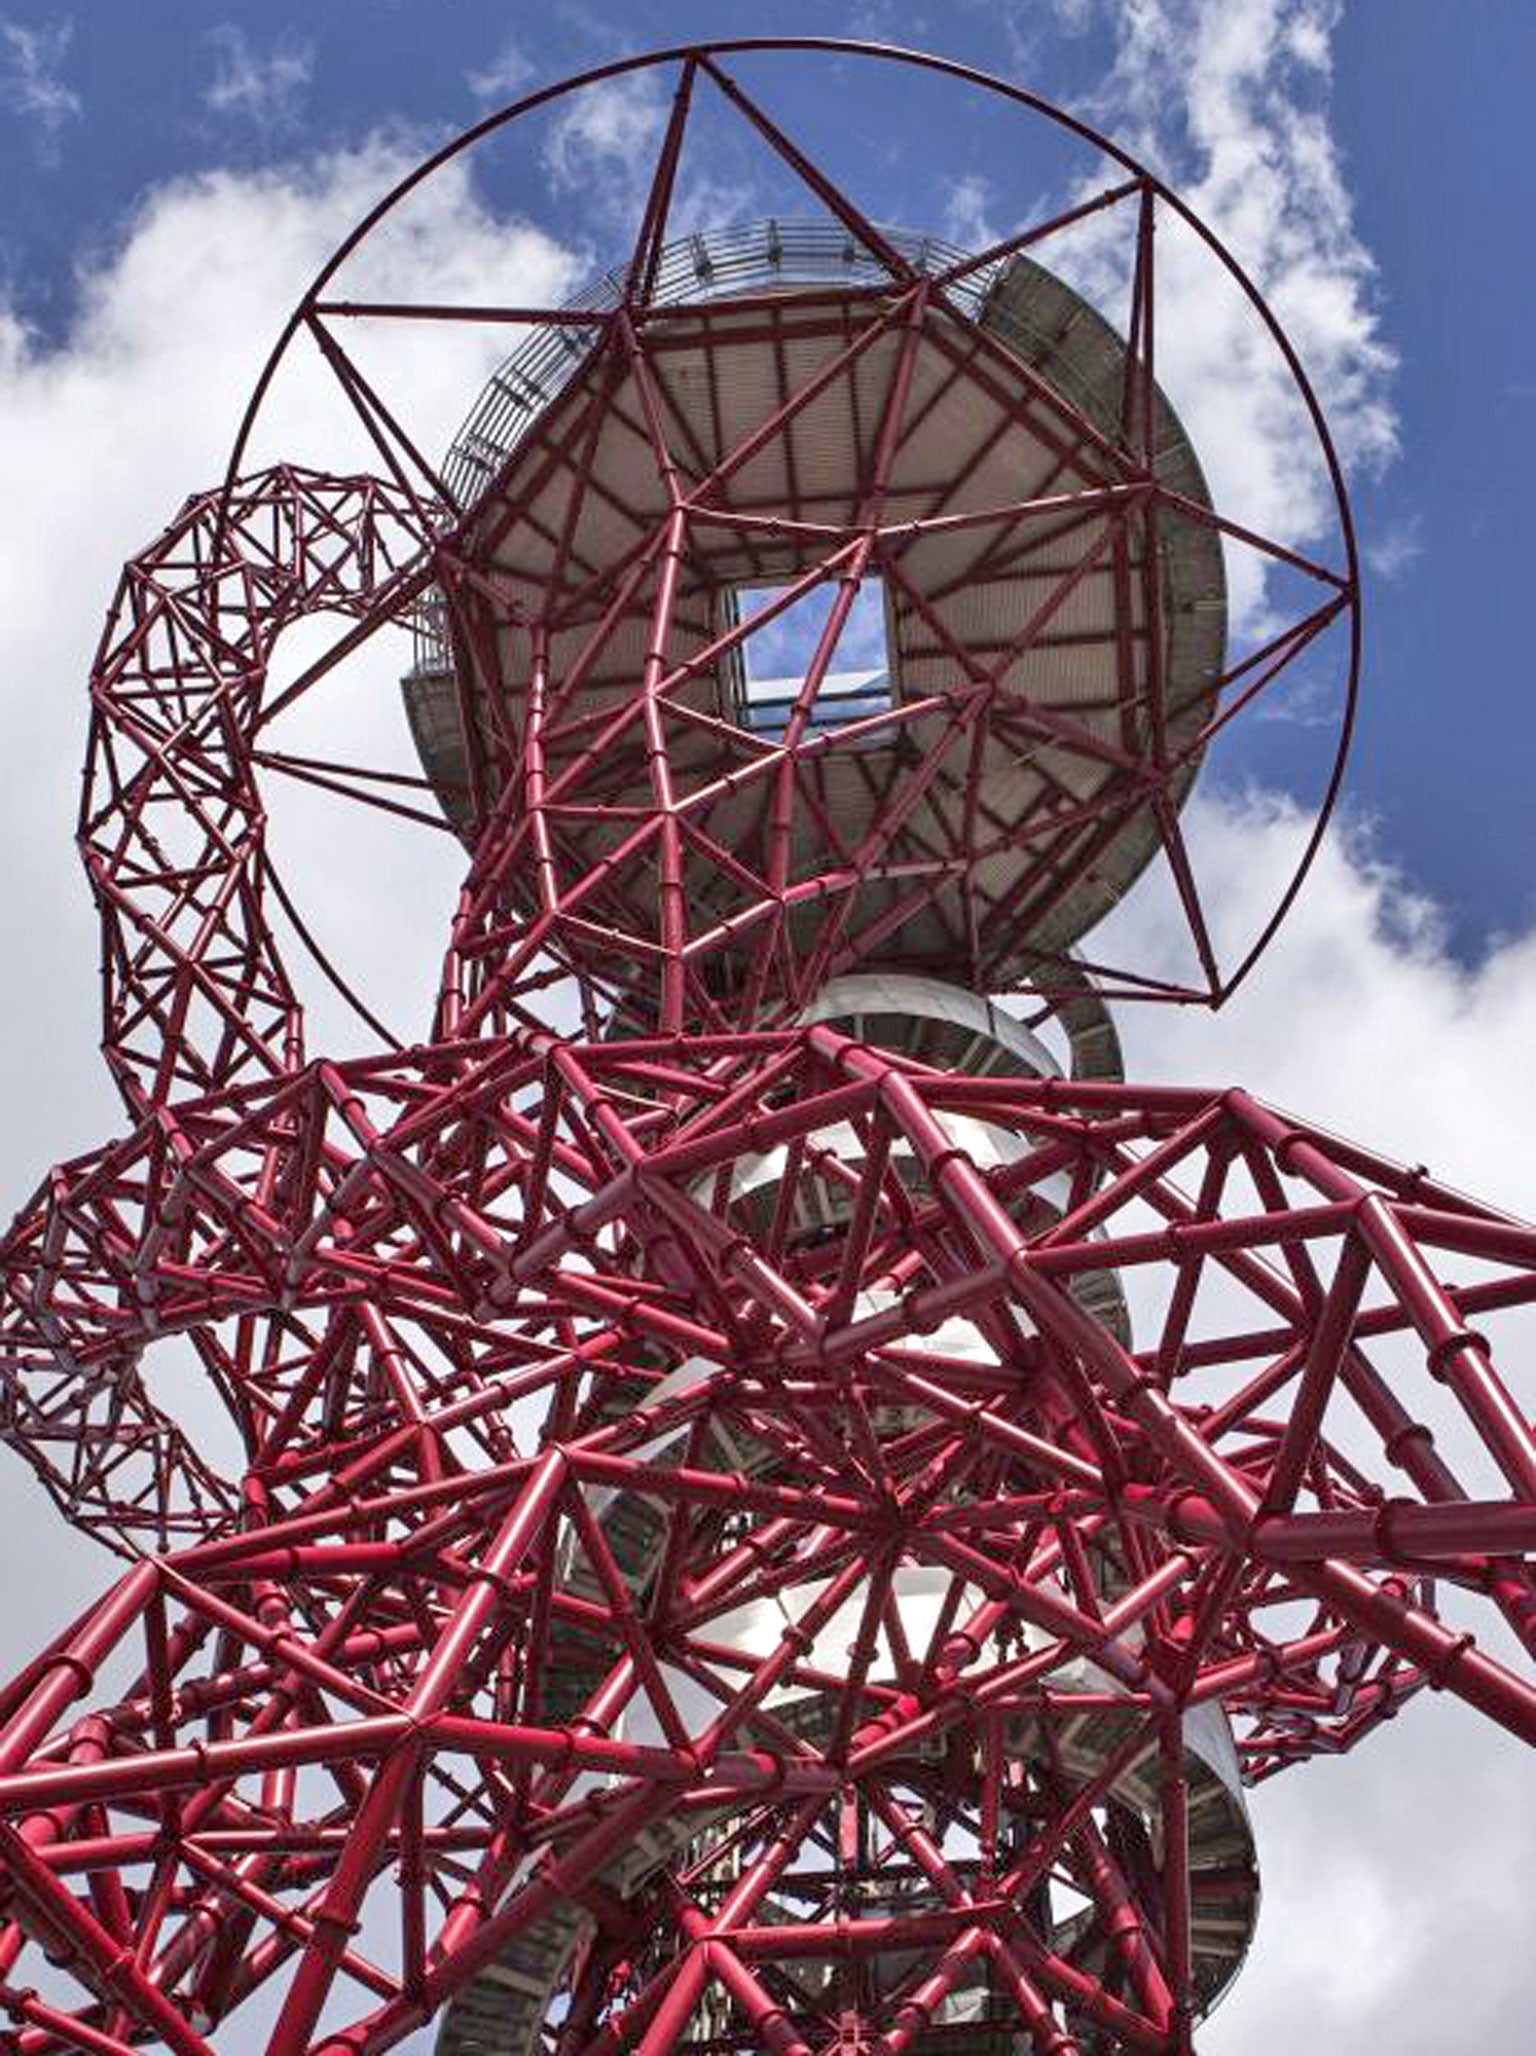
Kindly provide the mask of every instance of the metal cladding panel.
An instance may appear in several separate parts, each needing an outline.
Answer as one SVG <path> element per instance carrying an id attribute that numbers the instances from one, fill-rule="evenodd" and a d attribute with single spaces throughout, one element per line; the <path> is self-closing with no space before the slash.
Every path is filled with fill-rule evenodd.
<path id="1" fill-rule="evenodd" d="M 850 974 L 829 982 L 801 1017 L 805 1022 L 832 1021 L 859 1040 L 901 1049 L 908 1056 L 975 1076 L 1020 1072 L 1041 1077 L 1061 1076 L 1061 1069 L 1047 1046 L 1018 1020 L 984 998 L 938 980 L 899 972 Z"/>
<path id="2" fill-rule="evenodd" d="M 1114 573 L 1107 565 L 1089 570 L 1068 588 L 1057 573 L 1042 574 L 1032 568 L 1026 577 L 998 577 L 967 582 L 936 605 L 936 611 L 955 642 L 991 661 L 1017 643 L 1025 619 L 1050 602 L 1050 612 L 1040 631 L 1046 643 L 1068 636 L 1099 645 L 1094 653 L 1101 689 L 1106 681 L 1105 649 L 1112 650 L 1115 635 L 1125 618 L 1117 606 Z M 1028 655 L 1033 656 L 1040 645 L 1032 640 Z M 1138 625 L 1132 610 L 1129 625 Z M 916 633 L 921 634 L 921 623 L 914 623 Z"/>
<path id="3" fill-rule="evenodd" d="M 1059 711 L 1077 727 L 1092 726 L 1090 716 L 1095 706 L 1119 719 L 1119 697 L 1105 707 L 1105 656 L 1111 646 L 1109 637 L 1092 637 L 1086 641 L 1049 641 L 1007 661 L 998 678 L 1003 695 L 1016 695 L 1021 708 L 1037 707 L 1046 713 Z M 1069 742 L 1059 746 L 1061 756 L 1075 755 Z M 1051 743 L 1053 762 L 1059 747 Z"/>
<path id="4" fill-rule="evenodd" d="M 860 496 L 858 485 L 867 438 L 861 435 L 861 423 L 872 419 L 889 381 L 897 350 L 896 340 L 887 334 L 870 344 L 858 358 L 849 375 L 838 380 L 796 416 L 789 434 L 800 491 L 824 497 L 817 519 L 855 519 Z M 791 389 L 809 381 L 836 352 L 836 345 L 815 349 L 800 344 L 786 351 Z"/>
<path id="5" fill-rule="evenodd" d="M 701 471 L 717 464 L 724 453 L 714 404 L 709 356 L 691 324 L 682 336 L 670 337 L 663 328 L 652 337 L 653 349 L 648 361 L 652 386 L 659 404 L 659 416 L 678 455 L 690 471 Z"/>

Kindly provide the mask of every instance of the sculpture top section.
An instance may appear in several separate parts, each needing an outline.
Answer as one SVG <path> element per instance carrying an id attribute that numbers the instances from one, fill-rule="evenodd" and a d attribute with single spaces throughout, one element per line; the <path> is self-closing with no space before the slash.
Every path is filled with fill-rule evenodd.
<path id="1" fill-rule="evenodd" d="M 663 50 L 540 89 L 446 146 L 382 199 L 304 293 L 255 388 L 221 488 L 195 499 L 125 571 L 95 666 L 81 845 L 102 916 L 106 1055 L 132 1113 L 303 1068 L 313 1050 L 294 942 L 385 1044 L 421 1030 L 355 970 L 353 933 L 399 930 L 388 888 L 417 850 L 367 865 L 339 936 L 274 860 L 270 798 L 282 777 L 337 808 L 334 848 L 351 855 L 358 821 L 443 840 L 445 810 L 472 853 L 447 936 L 433 1038 L 456 1043 L 546 1027 L 552 983 L 576 975 L 588 1033 L 729 1031 L 802 1017 L 829 977 L 900 970 L 994 993 L 1025 987 L 1075 1037 L 1100 996 L 1219 1003 L 1252 965 L 1290 904 L 1325 828 L 1350 731 L 1359 652 L 1355 550 L 1336 457 L 1294 350 L 1237 262 L 1152 172 L 1033 94 L 941 59 L 801 39 Z M 399 284 L 388 236 L 415 196 L 470 155 L 514 198 L 508 235 L 564 250 L 572 224 L 538 221 L 539 126 L 580 113 L 583 95 L 623 88 L 657 114 L 627 259 L 579 306 L 486 280 L 481 295 Z M 948 96 L 935 134 L 976 113 L 1028 161 L 1005 234 L 974 256 L 877 224 L 887 166 L 861 176 L 844 126 L 818 136 L 818 104 L 779 111 L 796 66 L 834 54 L 859 92 L 877 78 Z M 1239 934 L 1212 917 L 1178 811 L 1198 766 L 1254 772 L 1241 737 L 1303 667 L 1307 723 L 1287 728 L 1286 785 L 1319 805 L 1291 884 Z M 1193 446 L 1216 384 L 1224 452 L 1289 406 L 1317 492 L 1283 538 L 1267 534 L 1230 460 L 1204 480 Z M 418 639 L 406 699 L 429 774 L 348 732 L 328 690 L 355 655 L 412 631 Z M 679 233 L 709 182 L 689 182 L 699 124 L 757 154 L 752 175 L 772 212 L 754 225 Z M 444 467 L 432 394 L 463 394 L 501 364 Z M 294 678 L 269 677 L 291 627 L 329 616 L 335 636 Z M 292 369 L 305 384 L 301 463 L 271 401 Z M 1099 921 L 1138 877 L 1163 893 L 1154 922 Z M 1219 363 L 1203 324 L 1223 293 L 1248 327 Z M 1042 172 L 1028 148 L 1042 133 L 1059 148 Z M 814 162 L 830 139 L 838 178 Z"/>
<path id="2" fill-rule="evenodd" d="M 528 920 L 551 908 L 550 948 L 598 974 L 617 957 L 640 1004 L 679 959 L 684 1019 L 706 998 L 756 1017 L 805 1002 L 827 977 L 860 965 L 899 965 L 990 992 L 1042 975 L 1115 903 L 1146 864 L 1195 776 L 1224 664 L 1226 609 L 1221 543 L 1191 440 L 1144 368 L 1089 303 L 1022 252 L 986 263 L 907 231 L 771 220 L 664 245 L 643 305 L 622 275 L 575 304 L 594 316 L 533 334 L 495 375 L 452 451 L 445 478 L 469 508 L 460 549 L 477 574 L 431 609 L 406 695 L 419 750 L 448 815 L 493 864 L 505 844 L 528 854 L 502 871 L 508 903 Z"/>

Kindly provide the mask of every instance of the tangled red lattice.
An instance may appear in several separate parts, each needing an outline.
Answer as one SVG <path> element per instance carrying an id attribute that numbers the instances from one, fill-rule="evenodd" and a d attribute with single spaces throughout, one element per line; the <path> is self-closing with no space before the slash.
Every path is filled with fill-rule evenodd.
<path id="1" fill-rule="evenodd" d="M 130 1122 L 122 1138 L 49 1174 L 0 1248 L 4 1429 L 66 1515 L 128 1560 L 120 1580 L 0 1694 L 0 2000 L 16 2052 L 382 2052 L 439 2017 L 447 2051 L 702 2052 L 1182 2051 L 1248 1949 L 1259 1885 L 1244 1788 L 1365 1736 L 1428 1686 L 1535 1740 L 1536 1691 L 1495 1646 L 1531 1647 L 1536 1446 L 1505 1376 L 1536 1297 L 1536 1230 L 1233 1091 L 1126 1084 L 1077 940 L 1101 904 L 1163 861 L 1211 997 L 1225 992 L 1176 807 L 1226 720 L 1354 606 L 1353 576 L 1265 544 L 1323 596 L 1245 658 L 1217 652 L 1224 517 L 1152 377 L 1154 180 L 1140 170 L 974 261 L 875 229 L 708 51 L 669 54 L 675 89 L 632 258 L 604 303 L 496 315 L 576 339 L 538 418 L 487 442 L 479 484 L 435 473 L 335 339 L 327 273 L 299 310 L 381 450 L 380 478 L 275 468 L 191 503 L 125 573 L 95 669 L 82 847 L 104 925 L 105 1049 Z M 357 767 L 280 757 L 266 676 L 282 628 L 320 611 L 345 616 L 343 639 L 286 696 L 391 622 L 419 631 L 407 695 L 425 774 L 370 787 L 400 817 L 443 811 L 471 848 L 429 1042 L 361 1057 L 311 1053 L 273 912 L 307 932 L 269 857 L 261 777 L 279 767 L 349 790 Z M 802 177 L 856 255 L 853 278 L 680 293 L 667 225 L 694 95 L 710 86 Z M 1020 259 L 1066 221 L 1123 203 L 1140 213 L 1127 341 Z M 962 402 L 987 445 L 1051 453 L 1006 504 L 979 454 L 934 502 L 923 424 Z M 827 600 L 814 651 L 787 693 L 753 692 L 752 644 L 810 592 Z M 838 671 L 839 643 L 869 578 L 885 591 L 889 671 Z M 699 427 L 757 350 L 784 378 L 739 422 Z M 795 428 L 860 419 L 817 503 Z M 1076 386 L 1038 342 L 1043 309 L 1073 321 L 1101 381 Z M 980 992 L 1002 983 L 1070 1055 L 1064 1066 Z M 1001 642 L 964 605 L 1034 592 Z M 575 979 L 574 1030 L 539 1020 L 541 997 Z M 207 1405 L 233 1425 L 238 1462 L 215 1461 Z"/>

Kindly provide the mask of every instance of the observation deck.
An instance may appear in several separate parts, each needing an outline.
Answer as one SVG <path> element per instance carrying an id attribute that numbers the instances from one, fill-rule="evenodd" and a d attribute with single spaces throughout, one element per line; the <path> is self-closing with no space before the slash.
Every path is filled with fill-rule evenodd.
<path id="1" fill-rule="evenodd" d="M 684 928 L 695 975 L 714 994 L 743 992 L 765 947 L 795 960 L 788 997 L 802 1005 L 828 974 L 894 964 L 986 992 L 1010 988 L 1065 952 L 1133 884 L 1194 778 L 1226 646 L 1222 548 L 1195 450 L 1163 395 L 1144 391 L 1123 341 L 1082 296 L 1022 253 L 981 269 L 933 237 L 887 229 L 879 256 L 836 225 L 769 221 L 671 243 L 643 310 L 612 274 L 575 304 L 594 320 L 536 331 L 493 377 L 452 448 L 444 475 L 463 508 L 462 550 L 477 578 L 425 611 L 406 698 L 417 747 L 446 812 L 473 845 L 500 798 L 501 834 L 535 803 L 547 843 L 544 901 L 605 863 L 602 923 L 554 920 L 558 950 L 578 969 L 601 953 L 600 928 L 635 938 L 637 962 Z M 653 843 L 629 850 L 637 820 L 664 811 L 681 825 L 673 907 L 661 906 Z M 540 871 L 530 861 L 506 871 L 511 907 L 536 912 Z M 529 720 L 538 722 L 538 794 L 505 793 L 528 769 Z"/>

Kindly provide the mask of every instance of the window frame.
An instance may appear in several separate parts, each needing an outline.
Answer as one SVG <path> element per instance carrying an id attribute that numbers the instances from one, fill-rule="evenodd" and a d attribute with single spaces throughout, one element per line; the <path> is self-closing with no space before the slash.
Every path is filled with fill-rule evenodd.
<path id="1" fill-rule="evenodd" d="M 828 669 L 806 733 L 821 733 L 889 712 L 901 703 L 901 689 L 895 613 L 890 585 L 879 572 L 868 572 L 860 582 L 860 598 L 874 585 L 878 588 L 885 647 L 885 665 L 867 676 L 863 671 Z M 793 696 L 782 702 L 776 699 L 753 701 L 750 659 L 751 640 L 743 638 L 722 653 L 717 665 L 721 717 L 744 734 L 764 742 L 781 742 Z M 801 574 L 793 569 L 781 574 L 761 573 L 722 584 L 717 590 L 714 609 L 719 633 L 736 628 L 751 609 L 747 602 L 752 595 L 779 593 Z M 865 678 L 863 687 L 853 687 L 843 696 L 860 701 L 874 697 L 876 689 L 883 684 L 880 704 L 843 717 L 816 718 L 820 709 L 838 699 L 837 681 Z M 750 717 L 753 706 L 782 706 L 786 720 L 755 723 Z M 829 578 L 812 587 L 786 614 L 839 582 Z M 878 732 L 860 740 L 860 747 L 879 747 L 893 738 Z M 761 685 L 780 682 L 766 679 L 754 681 Z"/>

